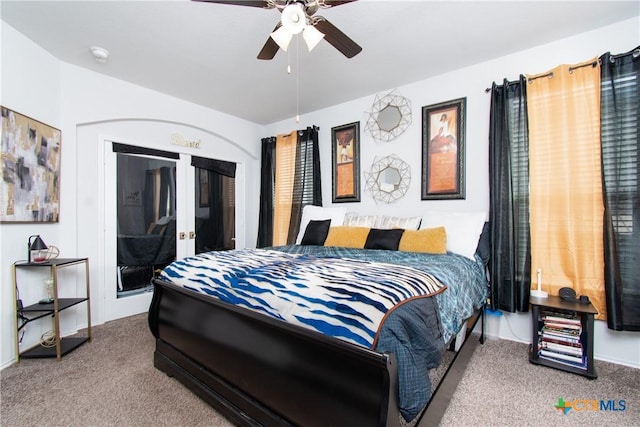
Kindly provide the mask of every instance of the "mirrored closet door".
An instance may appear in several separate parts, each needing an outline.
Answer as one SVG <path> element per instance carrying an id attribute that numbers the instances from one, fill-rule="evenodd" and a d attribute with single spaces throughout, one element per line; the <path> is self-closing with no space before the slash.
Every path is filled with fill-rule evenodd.
<path id="1" fill-rule="evenodd" d="M 115 216 L 108 215 L 105 224 L 105 251 L 107 291 L 105 297 L 105 309 L 109 320 L 147 311 L 152 295 L 153 287 L 151 280 L 159 275 L 163 268 L 177 258 L 214 250 L 226 250 L 235 248 L 235 163 L 224 162 L 177 153 L 113 143 L 111 152 L 107 156 L 106 175 L 112 174 L 115 179 L 106 179 L 106 205 L 113 205 Z"/>

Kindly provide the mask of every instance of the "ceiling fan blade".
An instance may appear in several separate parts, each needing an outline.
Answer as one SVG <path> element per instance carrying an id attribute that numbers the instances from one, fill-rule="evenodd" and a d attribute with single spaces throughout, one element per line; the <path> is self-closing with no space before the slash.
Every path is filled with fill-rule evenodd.
<path id="1" fill-rule="evenodd" d="M 328 6 L 334 7 L 336 6 L 340 6 L 340 5 L 353 2 L 358 0 L 325 0 L 324 3 Z"/>
<path id="2" fill-rule="evenodd" d="M 351 58 L 361 52 L 362 48 L 339 29 L 324 18 L 320 18 L 315 25 L 317 29 L 325 35 L 325 40 L 346 56 L 347 58 Z"/>
<path id="3" fill-rule="evenodd" d="M 272 37 L 269 36 L 263 47 L 259 53 L 256 59 L 266 60 L 272 60 L 279 49 L 279 46 Z M 282 24 L 278 22 L 273 31 L 275 32 Z"/>
<path id="4" fill-rule="evenodd" d="M 257 0 L 253 1 L 249 0 L 191 0 L 193 1 L 213 3 L 234 5 L 254 7 L 265 8 L 272 8 L 266 0 Z"/>

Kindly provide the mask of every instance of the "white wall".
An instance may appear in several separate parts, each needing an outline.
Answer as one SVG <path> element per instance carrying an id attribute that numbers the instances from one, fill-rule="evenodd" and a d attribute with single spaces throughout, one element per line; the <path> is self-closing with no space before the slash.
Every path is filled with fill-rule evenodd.
<path id="1" fill-rule="evenodd" d="M 411 165 L 412 181 L 408 194 L 395 205 L 376 205 L 363 188 L 361 202 L 345 204 L 350 210 L 401 215 L 415 215 L 427 210 L 452 211 L 488 210 L 488 141 L 489 96 L 485 91 L 492 81 L 513 80 L 521 73 L 539 73 L 562 63 L 575 63 L 607 52 L 624 53 L 640 44 L 639 22 L 636 18 L 594 31 L 398 88 L 400 93 L 412 101 L 413 124 L 397 141 L 379 144 L 363 131 L 375 94 L 302 116 L 299 124 L 290 119 L 263 128 L 254 124 L 67 64 L 61 63 L 2 21 L 1 104 L 62 130 L 61 222 L 57 224 L 0 224 L 0 256 L 4 267 L 0 271 L 0 366 L 6 366 L 14 360 L 13 338 L 15 313 L 9 263 L 25 257 L 27 236 L 36 233 L 60 248 L 64 256 L 100 256 L 99 251 L 86 243 L 86 237 L 98 233 L 100 225 L 91 214 L 101 206 L 98 197 L 88 189 L 96 185 L 99 157 L 99 136 L 106 134 L 169 150 L 177 147 L 167 145 L 167 135 L 176 130 L 188 137 L 200 138 L 207 143 L 200 154 L 235 160 L 224 155 L 231 149 L 238 158 L 259 159 L 259 138 L 313 125 L 320 125 L 320 148 L 322 165 L 324 205 L 331 206 L 331 127 L 357 121 L 361 121 L 361 171 L 368 170 L 374 157 L 394 153 Z M 467 97 L 466 160 L 466 200 L 420 201 L 421 107 L 460 97 Z M 595 350 L 597 358 L 640 367 L 640 335 L 608 331 L 601 321 L 596 323 Z M 258 182 L 259 164 L 257 159 L 254 168 L 246 168 L 245 244 L 254 245 L 257 230 Z M 501 333 L 505 338 L 528 337 L 527 314 L 508 315 L 516 335 L 510 336 L 504 326 Z M 100 266 L 92 261 L 92 275 L 101 277 Z M 100 322 L 101 310 L 96 305 L 95 321 Z"/>
<path id="2" fill-rule="evenodd" d="M 59 224 L 2 224 L 0 229 L 2 258 L 0 301 L 0 366 L 6 366 L 15 360 L 14 339 L 15 315 L 9 263 L 25 258 L 27 237 L 32 234 L 41 234 L 45 242 L 59 247 L 63 257 L 89 257 L 91 269 L 92 323 L 99 324 L 105 320 L 104 299 L 105 276 L 104 259 L 104 236 L 99 219 L 113 213 L 105 212 L 100 182 L 111 178 L 99 175 L 103 171 L 101 138 L 108 136 L 118 141 L 195 155 L 239 162 L 237 182 L 244 197 L 239 201 L 237 230 L 238 246 L 254 246 L 257 237 L 260 139 L 264 134 L 262 126 L 71 65 L 62 63 L 2 21 L 2 105 L 58 128 L 62 131 L 61 211 Z M 42 322 L 34 322 L 28 326 L 24 342 L 26 347 L 38 342 L 41 333 L 50 328 Z M 190 149 L 170 144 L 174 132 L 190 140 L 201 140 L 201 149 Z M 72 317 L 61 326 L 62 334 L 70 333 L 86 325 L 86 318 L 78 316 L 77 322 Z M 20 294 L 26 304 L 40 300 L 43 287 L 33 286 Z M 79 279 L 78 290 L 85 284 Z"/>
<path id="3" fill-rule="evenodd" d="M 60 129 L 60 85 L 61 67 L 58 60 L 43 50 L 37 48 L 27 39 L 21 36 L 10 27 L 2 23 L 1 33 L 2 49 L 1 77 L 2 97 L 0 103 L 6 107 Z M 0 367 L 13 360 L 15 328 L 15 302 L 13 298 L 13 291 L 10 266 L 14 261 L 27 259 L 27 238 L 33 234 L 41 234 L 46 242 L 58 242 L 62 234 L 60 227 L 52 224 L 0 224 L 0 285 Z M 20 296 L 26 300 L 32 298 L 37 301 L 38 295 L 30 288 L 25 288 Z M 40 328 L 33 327 L 28 330 L 38 336 L 45 331 Z"/>
<path id="4" fill-rule="evenodd" d="M 361 173 L 361 203 L 340 203 L 350 211 L 408 216 L 431 210 L 447 212 L 456 211 L 489 211 L 488 157 L 488 135 L 490 95 L 484 91 L 495 81 L 500 84 L 504 78 L 515 80 L 521 74 L 537 74 L 565 63 L 577 63 L 599 56 L 608 51 L 615 53 L 627 52 L 640 45 L 640 18 L 633 18 L 613 25 L 472 66 L 429 79 L 396 88 L 390 87 L 388 91 L 395 89 L 412 102 L 413 123 L 397 140 L 387 143 L 377 143 L 364 130 L 370 108 L 376 94 L 301 116 L 298 126 L 293 118 L 270 125 L 266 130 L 269 136 L 284 133 L 314 124 L 320 127 L 320 149 L 323 182 L 322 186 L 324 206 L 332 206 L 331 157 L 331 128 L 360 120 L 361 136 L 361 171 L 368 171 L 374 157 L 395 153 L 411 166 L 412 181 L 408 193 L 395 204 L 377 205 L 364 188 L 364 177 Z M 466 155 L 466 200 L 421 201 L 421 151 L 422 107 L 462 97 L 467 97 Z M 640 367 L 640 333 L 610 331 L 604 322 L 597 321 L 595 328 L 595 358 Z M 508 316 L 515 334 L 509 333 L 503 317 L 503 338 L 530 341 L 530 318 L 528 313 Z"/>

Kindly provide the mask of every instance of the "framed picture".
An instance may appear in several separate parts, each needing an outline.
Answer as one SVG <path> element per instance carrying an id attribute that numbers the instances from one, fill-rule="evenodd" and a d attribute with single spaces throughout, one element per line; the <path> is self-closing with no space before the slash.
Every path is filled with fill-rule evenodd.
<path id="1" fill-rule="evenodd" d="M 199 207 L 209 207 L 209 189 L 208 170 L 206 169 L 198 168 L 199 174 Z"/>
<path id="2" fill-rule="evenodd" d="M 460 199 L 465 199 L 465 188 L 464 165 L 465 157 L 466 97 L 454 100 L 422 107 L 422 185 L 421 200 Z"/>
<path id="3" fill-rule="evenodd" d="M 333 193 L 332 202 L 360 202 L 360 196 L 360 122 L 355 122 L 332 128 L 332 181 Z"/>
<path id="4" fill-rule="evenodd" d="M 142 191 L 139 189 L 132 189 L 128 186 L 132 185 L 127 182 L 130 180 L 125 180 L 123 187 L 124 187 L 123 194 L 123 204 L 126 206 L 142 206 Z"/>
<path id="5" fill-rule="evenodd" d="M 13 222 L 17 223 L 34 222 L 58 222 L 60 209 L 59 195 L 60 187 L 61 131 L 57 129 L 4 107 L 0 107 L 1 123 L 0 158 L 2 177 L 0 184 L 0 222 Z"/>

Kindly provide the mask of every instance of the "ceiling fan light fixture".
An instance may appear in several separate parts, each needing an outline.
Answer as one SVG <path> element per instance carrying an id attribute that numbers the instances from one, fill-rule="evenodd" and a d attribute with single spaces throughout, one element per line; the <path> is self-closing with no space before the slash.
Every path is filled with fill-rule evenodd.
<path id="1" fill-rule="evenodd" d="M 285 7 L 282 11 L 281 16 L 281 20 L 283 27 L 287 29 L 291 35 L 298 34 L 305 28 L 307 24 L 307 20 L 306 15 L 300 3 L 292 3 Z"/>
<path id="2" fill-rule="evenodd" d="M 325 35 L 312 25 L 307 25 L 303 31 L 303 37 L 308 48 L 309 53 L 325 36 Z"/>
<path id="3" fill-rule="evenodd" d="M 278 45 L 282 50 L 286 52 L 292 38 L 292 34 L 283 26 L 282 26 L 270 34 L 270 36 Z"/>

